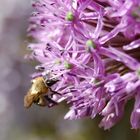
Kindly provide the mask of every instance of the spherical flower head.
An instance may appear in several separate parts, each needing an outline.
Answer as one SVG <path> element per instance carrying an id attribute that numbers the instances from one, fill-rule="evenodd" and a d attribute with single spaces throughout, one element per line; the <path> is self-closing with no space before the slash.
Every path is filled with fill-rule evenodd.
<path id="1" fill-rule="evenodd" d="M 28 30 L 28 35 L 32 37 L 34 41 L 28 46 L 32 52 L 30 57 L 36 59 L 41 64 L 36 67 L 37 71 L 36 76 L 43 76 L 45 80 L 52 79 L 57 79 L 57 82 L 49 88 L 60 94 L 51 97 L 51 99 L 59 104 L 63 101 L 70 105 L 69 112 L 66 114 L 65 119 L 80 119 L 86 117 L 94 118 L 99 115 L 102 119 L 99 125 L 105 129 L 109 129 L 115 125 L 123 116 L 126 104 L 130 99 L 135 99 L 134 108 L 132 112 L 130 121 L 133 129 L 137 129 L 140 128 L 139 119 L 140 121 L 140 91 L 139 93 L 140 85 L 140 39 L 139 40 L 140 32 L 140 13 L 139 9 L 140 5 L 140 0 L 130 0 L 116 1 L 106 0 L 102 1 L 84 0 L 39 0 L 33 4 L 35 11 L 29 20 L 30 24 Z"/>

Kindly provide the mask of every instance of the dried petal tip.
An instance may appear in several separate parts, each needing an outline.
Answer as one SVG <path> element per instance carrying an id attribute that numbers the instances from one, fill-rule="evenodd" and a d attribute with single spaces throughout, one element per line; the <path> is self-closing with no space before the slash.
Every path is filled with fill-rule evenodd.
<path id="1" fill-rule="evenodd" d="M 89 48 L 94 48 L 95 50 L 96 46 L 92 40 L 90 39 L 86 41 L 86 50 L 89 51 L 91 49 Z"/>
<path id="2" fill-rule="evenodd" d="M 74 17 L 73 13 L 70 11 L 66 14 L 66 20 L 71 21 L 73 21 Z"/>
<path id="3" fill-rule="evenodd" d="M 61 59 L 60 61 L 59 59 L 55 61 L 55 64 L 60 65 L 61 63 Z"/>

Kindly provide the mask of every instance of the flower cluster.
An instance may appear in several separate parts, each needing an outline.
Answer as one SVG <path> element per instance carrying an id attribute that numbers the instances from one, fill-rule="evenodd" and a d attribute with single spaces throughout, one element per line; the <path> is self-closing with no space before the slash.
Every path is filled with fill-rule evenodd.
<path id="1" fill-rule="evenodd" d="M 31 56 L 37 60 L 40 64 L 35 68 L 39 71 L 38 74 L 48 77 L 48 72 L 51 76 L 51 78 L 57 78 L 58 82 L 52 86 L 53 90 L 58 92 L 62 95 L 55 99 L 59 102 L 65 100 L 70 106 L 70 111 L 66 114 L 65 119 L 79 119 L 88 116 L 93 118 L 97 115 L 103 116 L 99 126 L 108 129 L 115 125 L 123 116 L 125 108 L 125 106 L 130 99 L 135 99 L 134 108 L 131 115 L 131 124 L 133 129 L 137 129 L 140 128 L 140 58 L 139 50 L 140 44 L 140 0 L 39 0 L 33 4 L 35 11 L 29 20 L 30 24 L 28 30 L 28 35 L 33 37 L 35 41 L 31 42 L 28 47 L 32 50 Z"/>

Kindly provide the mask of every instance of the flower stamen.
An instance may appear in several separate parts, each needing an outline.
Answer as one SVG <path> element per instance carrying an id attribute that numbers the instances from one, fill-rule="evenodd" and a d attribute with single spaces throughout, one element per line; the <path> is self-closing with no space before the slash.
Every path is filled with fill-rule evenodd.
<path id="1" fill-rule="evenodd" d="M 64 67 L 67 69 L 71 69 L 72 68 L 72 64 L 67 61 L 64 61 Z"/>
<path id="2" fill-rule="evenodd" d="M 86 41 L 86 50 L 89 52 L 91 48 L 94 48 L 95 50 L 96 46 L 95 43 L 90 39 Z"/>
<path id="3" fill-rule="evenodd" d="M 70 10 L 66 15 L 66 20 L 69 21 L 73 21 L 74 20 L 74 16 L 72 12 Z"/>

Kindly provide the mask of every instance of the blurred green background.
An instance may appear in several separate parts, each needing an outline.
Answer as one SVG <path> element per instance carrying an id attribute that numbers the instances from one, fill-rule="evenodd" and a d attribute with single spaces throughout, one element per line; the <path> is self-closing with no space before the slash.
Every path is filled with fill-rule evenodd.
<path id="1" fill-rule="evenodd" d="M 133 102 L 128 103 L 127 106 L 124 118 L 114 127 L 110 130 L 106 131 L 98 127 L 100 119 L 98 116 L 95 120 L 87 119 L 72 121 L 64 120 L 63 118 L 65 114 L 68 110 L 68 106 L 64 104 L 55 107 L 51 109 L 45 108 L 41 108 L 34 105 L 27 111 L 23 106 L 23 98 L 27 91 L 30 86 L 30 75 L 35 71 L 32 63 L 24 59 L 24 55 L 28 52 L 26 48 L 26 30 L 28 26 L 28 19 L 33 9 L 31 7 L 31 0 L 1 0 L 0 7 L 0 140 L 63 140 L 132 140 L 140 140 L 140 131 L 132 130 L 129 122 L 129 118 L 131 111 Z"/>

